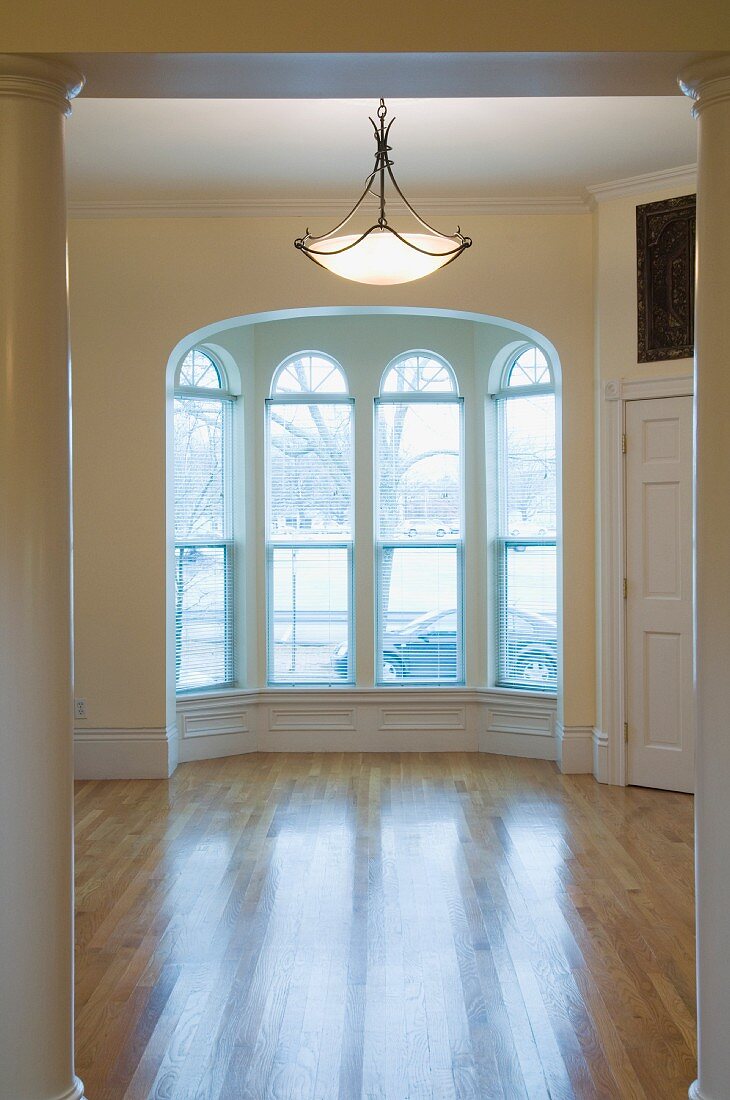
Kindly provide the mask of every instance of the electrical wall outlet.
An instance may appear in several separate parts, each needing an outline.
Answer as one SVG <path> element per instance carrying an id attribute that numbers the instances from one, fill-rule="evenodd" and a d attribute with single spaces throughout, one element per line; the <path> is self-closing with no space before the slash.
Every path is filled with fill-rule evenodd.
<path id="1" fill-rule="evenodd" d="M 78 698 L 74 700 L 74 714 L 76 719 L 87 719 L 87 714 L 86 699 L 82 698 Z"/>

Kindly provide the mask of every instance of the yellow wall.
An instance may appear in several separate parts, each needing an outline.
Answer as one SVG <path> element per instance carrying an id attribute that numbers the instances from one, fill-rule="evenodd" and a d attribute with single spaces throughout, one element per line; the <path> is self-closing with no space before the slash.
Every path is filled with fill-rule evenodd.
<path id="1" fill-rule="evenodd" d="M 600 5 L 579 0 L 524 0 L 520 3 L 485 5 L 484 0 L 461 0 L 452 6 L 440 0 L 421 0 L 417 7 L 392 0 L 372 0 L 367 4 L 344 4 L 337 0 L 282 0 L 265 6 L 246 0 L 211 0 L 205 6 L 194 0 L 129 0 L 125 3 L 107 0 L 28 0 L 24 3 L 6 4 L 2 16 L 2 50 L 17 52 L 89 51 L 94 52 L 206 52 L 213 51 L 276 52 L 543 51 L 649 50 L 721 50 L 728 47 L 730 20 L 726 0 L 641 0 L 614 0 Z"/>
<path id="2" fill-rule="evenodd" d="M 338 280 L 310 264 L 291 247 L 303 224 L 287 219 L 118 219 L 73 221 L 69 227 L 74 407 L 75 580 L 76 588 L 76 695 L 87 698 L 89 727 L 158 728 L 171 719 L 170 699 L 165 697 L 165 370 L 172 348 L 190 332 L 225 318 L 270 310 L 320 306 L 397 305 L 469 311 L 509 319 L 543 334 L 556 347 L 563 371 L 564 569 L 571 585 L 564 618 L 565 725 L 592 725 L 594 713 L 593 478 L 593 414 L 592 228 L 590 215 L 474 217 L 468 228 L 476 245 L 455 264 L 428 280 L 399 288 L 366 288 Z"/>

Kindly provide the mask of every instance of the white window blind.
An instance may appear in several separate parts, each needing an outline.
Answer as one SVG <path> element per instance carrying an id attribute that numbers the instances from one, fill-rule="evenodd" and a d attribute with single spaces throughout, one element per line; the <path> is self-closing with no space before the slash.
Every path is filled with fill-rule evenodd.
<path id="1" fill-rule="evenodd" d="M 460 593 L 460 554 L 458 546 L 428 547 L 407 547 L 390 545 L 379 548 L 379 572 L 380 588 L 378 666 L 382 683 L 453 683 L 462 680 L 461 658 Z"/>
<path id="2" fill-rule="evenodd" d="M 278 683 L 348 682 L 351 678 L 350 654 L 351 550 L 346 546 L 289 547 L 272 545 L 269 549 L 269 589 L 270 609 L 269 628 L 270 682 Z"/>
<path id="3" fill-rule="evenodd" d="M 432 399 L 422 395 L 425 370 L 419 362 L 406 371 L 385 374 L 389 386 L 406 376 L 412 383 L 410 390 L 383 397 L 376 403 L 377 567 L 378 601 L 376 672 L 379 683 L 456 683 L 464 680 L 461 582 L 463 550 L 462 527 L 462 404 L 457 396 Z M 441 364 L 432 373 L 439 391 L 444 387 Z M 421 387 L 418 398 L 411 396 L 417 385 Z"/>
<path id="4" fill-rule="evenodd" d="M 176 685 L 178 692 L 232 683 L 235 678 L 233 624 L 233 549 L 230 507 L 230 455 L 231 401 L 220 389 L 220 374 L 211 360 L 197 349 L 182 364 L 178 382 L 188 390 L 177 394 L 174 405 L 175 577 Z M 196 393 L 191 383 L 199 387 Z"/>
<path id="5" fill-rule="evenodd" d="M 353 547 L 352 401 L 346 397 L 346 382 L 340 367 L 324 356 L 308 354 L 291 359 L 278 370 L 273 388 L 278 395 L 267 401 L 267 530 L 268 680 L 275 684 L 350 683 L 354 678 L 352 595 Z M 296 391 L 309 385 L 317 388 L 317 398 Z"/>
<path id="6" fill-rule="evenodd" d="M 495 541 L 497 596 L 498 685 L 552 691 L 557 690 L 556 481 L 555 402 L 548 363 L 538 348 L 528 348 L 519 355 L 508 370 L 504 389 L 499 396 L 499 536 Z"/>

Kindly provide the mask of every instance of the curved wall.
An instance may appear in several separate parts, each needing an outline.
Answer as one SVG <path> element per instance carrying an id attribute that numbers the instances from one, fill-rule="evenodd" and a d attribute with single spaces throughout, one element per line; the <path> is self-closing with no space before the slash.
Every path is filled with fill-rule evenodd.
<path id="1" fill-rule="evenodd" d="M 370 306 L 452 310 L 503 318 L 543 335 L 555 349 L 562 368 L 563 570 L 571 585 L 563 622 L 564 643 L 562 725 L 591 728 L 594 718 L 592 229 L 589 214 L 476 217 L 468 227 L 476 245 L 455 264 L 423 282 L 395 288 L 362 287 L 339 280 L 303 261 L 290 244 L 302 225 L 289 219 L 103 219 L 71 222 L 70 238 L 74 427 L 76 626 L 76 695 L 86 698 L 88 715 L 82 735 L 135 747 L 141 770 L 157 755 L 155 746 L 175 722 L 174 701 L 166 684 L 165 579 L 165 463 L 166 367 L 172 350 L 191 333 L 222 319 L 277 310 Z M 487 326 L 479 326 L 475 345 L 486 338 Z M 475 353 L 489 359 L 489 349 Z"/>

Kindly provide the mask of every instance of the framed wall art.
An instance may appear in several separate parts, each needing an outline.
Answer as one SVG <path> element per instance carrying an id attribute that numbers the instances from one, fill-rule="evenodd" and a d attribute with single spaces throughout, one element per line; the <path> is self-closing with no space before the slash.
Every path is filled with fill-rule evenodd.
<path id="1" fill-rule="evenodd" d="M 637 206 L 638 361 L 642 363 L 691 357 L 694 351 L 694 297 L 696 210 L 696 195 L 688 195 Z"/>

